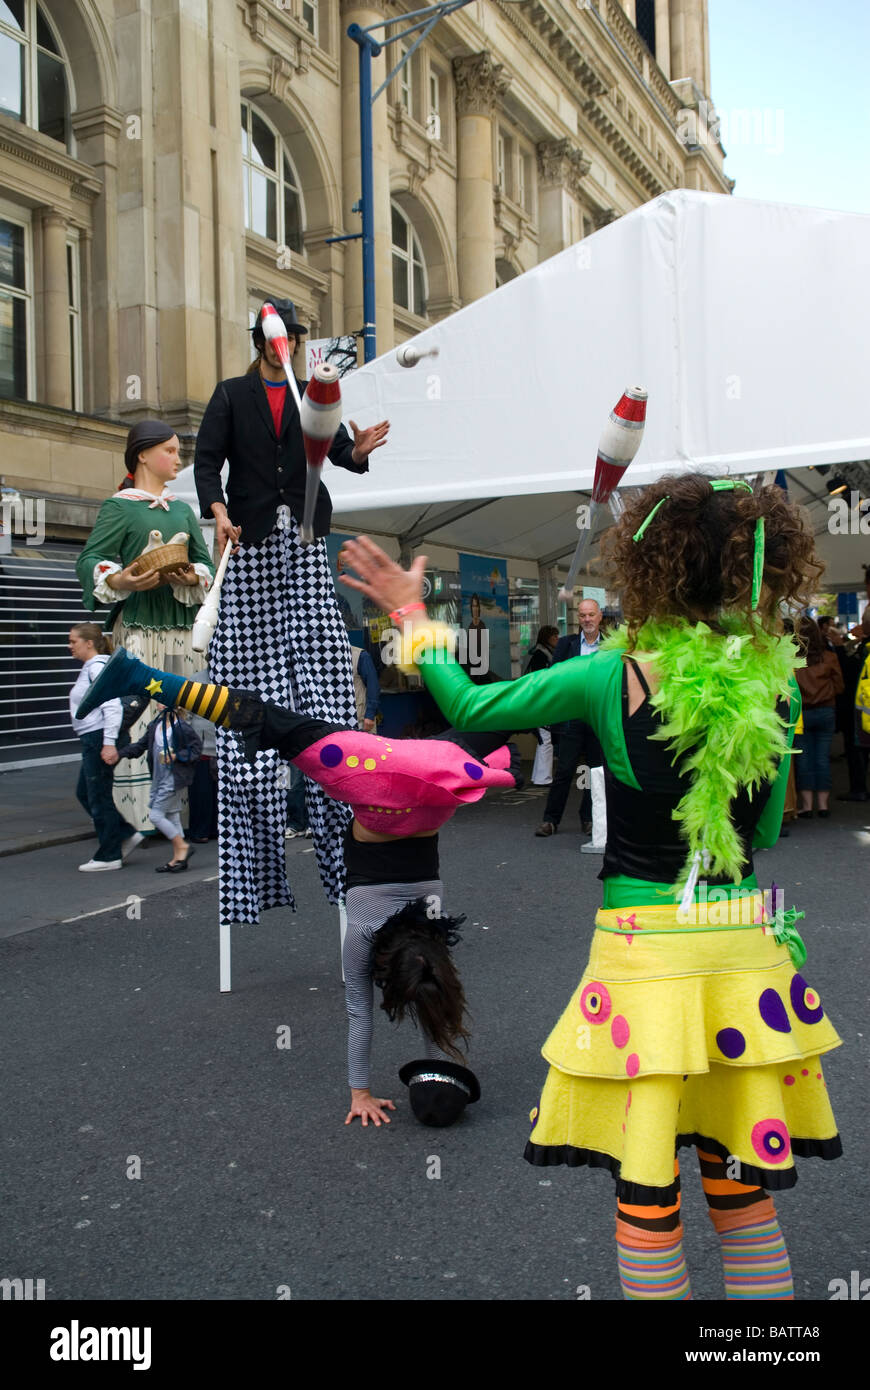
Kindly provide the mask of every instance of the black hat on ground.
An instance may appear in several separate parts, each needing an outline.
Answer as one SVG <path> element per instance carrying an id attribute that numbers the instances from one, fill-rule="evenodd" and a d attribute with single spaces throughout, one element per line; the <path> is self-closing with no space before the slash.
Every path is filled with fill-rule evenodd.
<path id="1" fill-rule="evenodd" d="M 271 303 L 284 324 L 288 334 L 294 334 L 297 339 L 308 333 L 308 329 L 296 322 L 297 311 L 294 301 L 280 299 L 272 299 L 265 302 Z M 251 330 L 255 347 L 261 350 L 265 347 L 265 339 L 261 329 L 262 315 L 262 306 Z"/>
<path id="2" fill-rule="evenodd" d="M 477 1079 L 471 1070 L 455 1062 L 431 1058 L 408 1062 L 399 1071 L 400 1080 L 409 1087 L 411 1107 L 415 1116 L 421 1123 L 434 1127 L 445 1127 L 454 1123 L 461 1115 L 468 1103 L 477 1102 L 481 1093 Z"/>

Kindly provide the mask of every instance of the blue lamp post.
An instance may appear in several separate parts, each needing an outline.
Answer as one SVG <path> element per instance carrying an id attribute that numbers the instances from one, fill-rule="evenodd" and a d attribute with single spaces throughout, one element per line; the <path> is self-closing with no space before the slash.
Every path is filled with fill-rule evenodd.
<path id="1" fill-rule="evenodd" d="M 362 239 L 363 262 L 364 362 L 372 361 L 376 356 L 374 225 L 374 197 L 372 107 L 374 102 L 410 59 L 439 19 L 468 4 L 471 0 L 443 0 L 438 3 L 395 19 L 383 21 L 365 28 L 353 23 L 347 30 L 348 36 L 359 47 L 361 197 L 352 210 L 362 213 L 362 232 L 330 239 L 336 241 Z M 390 45 L 408 37 L 416 33 L 415 41 L 372 95 L 372 60 Z M 374 38 L 374 32 L 395 24 L 409 21 L 416 21 L 388 37 Z"/>

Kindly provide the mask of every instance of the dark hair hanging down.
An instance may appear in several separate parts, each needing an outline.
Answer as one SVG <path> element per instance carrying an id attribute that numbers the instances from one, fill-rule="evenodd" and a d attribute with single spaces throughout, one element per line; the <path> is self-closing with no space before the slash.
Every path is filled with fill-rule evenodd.
<path id="1" fill-rule="evenodd" d="M 373 975 L 375 982 L 383 991 L 382 1007 L 391 1021 L 401 1022 L 407 1015 L 422 1028 L 437 1048 L 458 1061 L 463 1060 L 470 1036 L 465 1026 L 466 1003 L 460 979 L 450 955 L 450 950 L 460 939 L 458 929 L 466 917 L 431 916 L 431 900 L 422 898 L 408 904 L 391 916 L 376 934 Z"/>

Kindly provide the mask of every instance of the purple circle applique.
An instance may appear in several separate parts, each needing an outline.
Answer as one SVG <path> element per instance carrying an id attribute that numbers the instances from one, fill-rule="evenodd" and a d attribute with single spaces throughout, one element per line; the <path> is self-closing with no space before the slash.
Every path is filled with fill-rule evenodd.
<path id="1" fill-rule="evenodd" d="M 820 1020 L 825 1014 L 816 991 L 808 986 L 804 978 L 799 974 L 794 974 L 790 986 L 790 995 L 791 1003 L 795 1013 L 799 1020 L 805 1023 L 814 1023 Z"/>
<path id="2" fill-rule="evenodd" d="M 717 1033 L 716 1038 L 717 1045 L 722 1054 L 729 1058 L 736 1058 L 742 1055 L 746 1047 L 746 1040 L 741 1031 L 735 1028 L 724 1028 Z"/>
<path id="3" fill-rule="evenodd" d="M 320 761 L 325 767 L 333 768 L 339 765 L 342 760 L 342 750 L 337 744 L 327 744 L 320 752 Z"/>
<path id="4" fill-rule="evenodd" d="M 483 775 L 483 768 L 479 765 L 468 762 L 464 763 L 464 769 L 467 775 L 474 780 L 479 780 Z"/>
<path id="5" fill-rule="evenodd" d="M 791 1032 L 791 1027 L 785 1007 L 779 995 L 776 990 L 769 988 L 762 993 L 759 999 L 759 1011 L 762 1019 L 772 1030 L 784 1033 Z"/>

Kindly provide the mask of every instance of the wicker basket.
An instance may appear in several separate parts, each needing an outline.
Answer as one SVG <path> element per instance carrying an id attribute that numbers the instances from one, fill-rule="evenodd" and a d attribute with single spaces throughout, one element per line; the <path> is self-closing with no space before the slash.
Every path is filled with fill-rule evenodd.
<path id="1" fill-rule="evenodd" d="M 175 570 L 190 563 L 187 542 L 162 545 L 142 553 L 132 564 L 132 573 L 138 576 L 154 572 L 162 574 Z"/>

